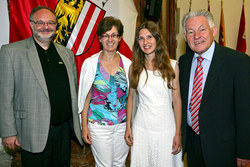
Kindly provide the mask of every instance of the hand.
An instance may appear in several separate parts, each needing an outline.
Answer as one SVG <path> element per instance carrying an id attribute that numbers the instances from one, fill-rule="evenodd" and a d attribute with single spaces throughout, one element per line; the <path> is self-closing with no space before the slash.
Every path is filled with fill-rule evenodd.
<path id="1" fill-rule="evenodd" d="M 181 135 L 177 134 L 174 136 L 172 147 L 172 154 L 176 154 L 180 152 L 182 147 L 181 144 Z"/>
<path id="2" fill-rule="evenodd" d="M 125 137 L 126 143 L 130 146 L 134 145 L 133 144 L 133 139 L 132 132 L 130 127 L 128 127 L 126 128 Z"/>
<path id="3" fill-rule="evenodd" d="M 92 142 L 91 136 L 88 126 L 87 126 L 83 128 L 82 131 L 82 137 L 84 141 L 85 142 L 89 144 L 93 143 Z"/>
<path id="4" fill-rule="evenodd" d="M 2 144 L 8 148 L 11 149 L 13 149 L 14 151 L 15 147 L 16 146 L 20 147 L 20 146 L 17 136 L 10 136 L 12 137 L 8 137 L 2 138 Z"/>
<path id="5" fill-rule="evenodd" d="M 237 162 L 237 167 L 247 167 L 248 164 L 250 164 L 250 160 L 244 159 L 236 158 Z"/>

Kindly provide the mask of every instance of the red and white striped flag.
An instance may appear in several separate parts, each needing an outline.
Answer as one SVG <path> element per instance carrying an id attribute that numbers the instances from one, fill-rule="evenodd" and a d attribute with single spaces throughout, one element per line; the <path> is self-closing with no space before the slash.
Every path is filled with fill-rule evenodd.
<path id="1" fill-rule="evenodd" d="M 55 37 L 54 41 L 63 45 L 70 49 L 74 52 L 78 74 L 79 77 L 82 64 L 85 59 L 94 54 L 100 51 L 100 46 L 99 41 L 96 34 L 98 24 L 102 20 L 104 16 L 106 11 L 102 9 L 95 4 L 90 1 L 86 0 L 85 3 L 83 0 L 79 1 L 71 2 L 65 2 L 64 0 L 60 0 L 56 7 L 55 12 L 58 18 L 58 24 L 59 24 L 56 37 Z"/>
<path id="2" fill-rule="evenodd" d="M 239 27 L 239 31 L 238 36 L 237 45 L 236 49 L 239 51 L 243 52 L 244 54 L 246 51 L 246 37 L 245 22 L 245 15 L 244 8 L 244 4 L 243 2 L 242 11 L 241 18 Z"/>
<path id="3" fill-rule="evenodd" d="M 33 8 L 40 5 L 47 6 L 54 10 L 58 18 L 58 27 L 57 34 L 54 41 L 63 45 L 69 48 L 74 52 L 78 74 L 79 75 L 83 61 L 90 56 L 100 51 L 100 44 L 96 34 L 97 26 L 101 19 L 106 16 L 113 16 L 119 18 L 122 22 L 124 26 L 124 38 L 121 39 L 119 49 L 120 53 L 130 58 L 132 57 L 132 53 L 131 49 L 134 36 L 137 16 L 137 12 L 133 2 L 133 0 L 85 0 L 72 1 L 58 0 L 10 0 L 10 42 L 14 42 L 20 40 L 30 37 L 32 33 L 29 24 L 29 14 Z"/>
<path id="4" fill-rule="evenodd" d="M 67 48 L 71 49 L 74 53 L 76 55 L 80 55 L 87 51 L 88 50 L 96 34 L 97 28 L 98 23 L 101 21 L 105 14 L 105 11 L 98 7 L 94 4 L 89 2 L 90 1 L 85 1 L 82 11 L 78 19 L 71 35 L 67 44 Z"/>

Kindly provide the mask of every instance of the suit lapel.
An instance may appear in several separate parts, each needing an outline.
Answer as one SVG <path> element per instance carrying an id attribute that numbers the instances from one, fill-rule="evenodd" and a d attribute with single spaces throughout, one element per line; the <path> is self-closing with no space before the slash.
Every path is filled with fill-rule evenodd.
<path id="1" fill-rule="evenodd" d="M 57 44 L 54 43 L 56 49 L 58 53 L 65 65 L 70 82 L 72 78 L 70 78 L 72 75 L 72 69 L 71 71 L 72 67 L 71 69 L 70 65 L 71 67 L 70 60 L 69 61 L 70 57 L 67 52 L 65 52 L 58 47 Z"/>
<path id="2" fill-rule="evenodd" d="M 223 58 L 222 54 L 224 54 L 219 50 L 221 50 L 221 46 L 219 44 L 215 43 L 215 49 L 211 64 L 209 70 L 205 85 L 203 93 L 202 101 L 201 104 L 201 108 L 206 102 L 206 100 L 209 96 L 209 94 L 215 85 L 216 84 L 216 80 L 218 79 L 221 67 L 223 64 L 224 59 Z"/>
<path id="3" fill-rule="evenodd" d="M 190 73 L 191 69 L 192 61 L 194 55 L 190 53 L 186 56 L 186 60 L 184 62 L 184 67 L 182 71 L 183 74 L 179 74 L 183 76 L 183 80 L 182 82 L 183 86 L 183 90 L 187 90 L 184 92 L 183 93 L 183 99 L 185 103 L 185 105 L 183 106 L 187 107 L 188 105 L 188 97 L 189 89 Z"/>
<path id="4" fill-rule="evenodd" d="M 30 37 L 27 42 L 27 52 L 28 58 L 30 62 L 32 68 L 38 81 L 40 85 L 44 91 L 47 97 L 49 97 L 48 94 L 48 92 L 45 79 L 43 72 L 43 71 L 38 54 L 34 41 L 32 37 Z"/>
<path id="5" fill-rule="evenodd" d="M 69 53 L 59 47 L 58 44 L 54 43 L 56 49 L 58 53 L 65 65 L 65 66 L 68 76 L 70 87 L 71 96 L 72 100 L 74 100 L 73 98 L 77 96 L 71 93 L 75 91 L 74 90 L 76 86 L 76 85 L 73 84 L 76 82 L 73 82 L 77 80 L 76 79 L 74 76 L 74 71 L 71 69 L 74 69 L 74 67 L 72 67 L 72 65 L 70 61 L 70 57 Z"/>

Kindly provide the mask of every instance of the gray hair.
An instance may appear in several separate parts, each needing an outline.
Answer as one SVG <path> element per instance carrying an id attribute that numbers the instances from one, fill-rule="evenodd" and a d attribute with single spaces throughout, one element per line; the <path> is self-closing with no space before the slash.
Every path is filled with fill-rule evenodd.
<path id="1" fill-rule="evenodd" d="M 182 21 L 182 25 L 184 32 L 185 36 L 186 34 L 186 28 L 185 30 L 186 23 L 189 18 L 192 18 L 198 16 L 203 16 L 207 18 L 210 28 L 214 27 L 215 24 L 214 23 L 213 15 L 208 11 L 203 9 L 202 10 L 194 11 L 195 12 L 190 12 L 184 15 Z"/>

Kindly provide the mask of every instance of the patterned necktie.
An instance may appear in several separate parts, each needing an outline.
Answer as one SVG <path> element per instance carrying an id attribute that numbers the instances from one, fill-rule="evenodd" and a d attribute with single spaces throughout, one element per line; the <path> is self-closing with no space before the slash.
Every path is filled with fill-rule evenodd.
<path id="1" fill-rule="evenodd" d="M 200 105 L 202 97 L 202 88 L 203 72 L 202 61 L 205 59 L 200 56 L 200 57 L 197 58 L 198 62 L 197 63 L 197 67 L 195 73 L 193 85 L 192 92 L 191 100 L 190 101 L 190 107 L 189 109 L 191 113 L 191 115 L 192 129 L 193 129 L 195 133 L 199 135 L 200 131 L 199 130 L 199 119 L 198 115 L 200 107 Z"/>

